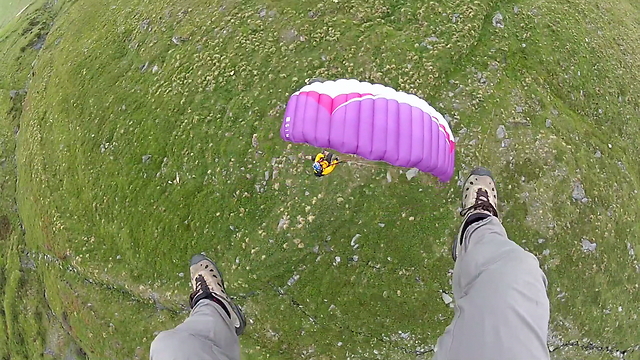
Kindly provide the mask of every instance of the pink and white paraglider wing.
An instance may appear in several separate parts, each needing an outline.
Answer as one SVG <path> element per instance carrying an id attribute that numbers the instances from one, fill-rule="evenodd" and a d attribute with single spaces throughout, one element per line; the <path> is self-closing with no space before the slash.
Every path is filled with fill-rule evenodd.
<path id="1" fill-rule="evenodd" d="M 442 181 L 449 181 L 453 174 L 455 156 L 455 145 L 450 128 L 444 117 L 423 100 L 414 95 L 403 93 L 382 85 L 343 79 L 307 85 L 290 97 L 286 108 L 281 130 L 281 136 L 284 140 L 299 143 L 307 143 L 314 146 L 333 149 L 342 153 L 355 154 L 371 160 L 381 160 L 396 166 L 407 167 L 415 167 L 424 172 L 431 173 Z"/>

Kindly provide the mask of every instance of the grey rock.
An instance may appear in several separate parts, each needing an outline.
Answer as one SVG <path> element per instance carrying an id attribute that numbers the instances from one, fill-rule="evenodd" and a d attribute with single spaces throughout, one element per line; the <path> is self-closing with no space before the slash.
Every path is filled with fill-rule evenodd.
<path id="1" fill-rule="evenodd" d="M 545 127 L 546 126 L 548 128 L 550 128 L 552 125 L 552 121 L 550 119 L 546 119 Z"/>
<path id="2" fill-rule="evenodd" d="M 500 139 L 501 139 L 505 138 L 507 134 L 506 131 L 505 127 L 502 125 L 500 125 L 497 130 L 496 133 L 497 137 Z"/>
<path id="3" fill-rule="evenodd" d="M 386 179 L 388 183 L 392 182 L 392 178 L 390 170 L 388 170 L 386 175 Z"/>
<path id="4" fill-rule="evenodd" d="M 142 156 L 142 161 L 143 163 L 147 163 L 151 160 L 152 156 L 153 155 L 147 154 Z"/>
<path id="5" fill-rule="evenodd" d="M 149 27 L 150 23 L 150 19 L 146 19 L 140 23 L 140 29 L 143 30 L 147 30 Z"/>
<path id="6" fill-rule="evenodd" d="M 502 148 L 505 148 L 509 146 L 512 140 L 510 139 L 503 139 L 501 144 Z"/>
<path id="7" fill-rule="evenodd" d="M 466 179 L 465 174 L 461 169 L 458 173 L 458 180 L 457 184 L 460 188 L 461 187 L 463 186 Z"/>
<path id="8" fill-rule="evenodd" d="M 324 82 L 327 80 L 325 79 L 320 77 L 316 77 L 308 80 L 307 84 L 311 84 L 319 82 Z"/>
<path id="9" fill-rule="evenodd" d="M 161 164 L 161 168 L 159 172 L 156 175 L 156 177 L 160 177 L 160 176 L 165 174 L 167 169 L 167 167 L 169 163 L 169 160 L 166 156 L 163 160 L 163 163 Z"/>
<path id="10" fill-rule="evenodd" d="M 287 281 L 287 285 L 289 286 L 293 286 L 292 285 L 299 280 L 300 276 L 301 275 L 295 274 Z"/>
<path id="11" fill-rule="evenodd" d="M 159 295 L 155 293 L 151 293 L 150 297 L 154 302 L 157 310 L 160 311 L 166 309 L 166 307 L 162 304 L 160 303 L 160 299 Z"/>
<path id="12" fill-rule="evenodd" d="M 261 8 L 258 13 L 258 14 L 260 18 L 264 18 L 267 14 L 267 12 L 266 8 Z"/>
<path id="13" fill-rule="evenodd" d="M 285 218 L 280 219 L 277 226 L 277 230 L 279 231 L 286 228 L 288 226 L 289 222 L 288 218 L 285 217 Z"/>
<path id="14" fill-rule="evenodd" d="M 572 193 L 572 198 L 576 201 L 584 202 L 584 199 L 586 199 L 586 194 L 584 189 L 581 183 L 577 181 L 575 181 Z"/>
<path id="15" fill-rule="evenodd" d="M 284 30 L 281 34 L 281 39 L 286 42 L 291 43 L 292 43 L 300 39 L 299 35 L 295 29 L 291 29 L 287 30 Z"/>
<path id="16" fill-rule="evenodd" d="M 36 50 L 41 50 L 44 46 L 47 36 L 47 34 L 42 34 L 37 40 L 33 46 L 33 49 Z"/>
<path id="17" fill-rule="evenodd" d="M 492 20 L 493 26 L 496 27 L 500 28 L 504 28 L 504 20 L 502 14 L 499 12 L 495 14 Z"/>
<path id="18" fill-rule="evenodd" d="M 550 254 L 550 250 L 549 249 L 545 249 L 544 251 L 543 249 L 542 255 L 547 256 Z"/>
<path id="19" fill-rule="evenodd" d="M 584 238 L 583 238 L 581 242 L 582 248 L 583 251 L 588 252 L 593 252 L 596 250 L 597 244 L 595 243 L 591 243 L 588 239 Z"/>
<path id="20" fill-rule="evenodd" d="M 617 163 L 621 170 L 625 172 L 627 172 L 626 166 L 620 161 Z"/>
<path id="21" fill-rule="evenodd" d="M 445 304 L 450 304 L 453 300 L 450 295 L 447 294 L 443 292 L 442 291 L 441 296 Z"/>
<path id="22" fill-rule="evenodd" d="M 440 40 L 436 37 L 434 36 L 430 36 L 432 37 L 427 38 L 427 41 L 432 42 L 436 42 Z"/>
<path id="23" fill-rule="evenodd" d="M 408 180 L 410 180 L 418 174 L 419 170 L 420 169 L 415 168 L 412 168 L 406 172 L 406 176 Z"/>
<path id="24" fill-rule="evenodd" d="M 20 259 L 20 262 L 23 269 L 36 269 L 36 265 L 34 261 L 29 255 L 28 253 Z"/>
<path id="25" fill-rule="evenodd" d="M 10 90 L 9 95 L 10 93 L 10 96 L 12 99 L 16 97 L 18 95 L 18 91 L 16 90 Z"/>
<path id="26" fill-rule="evenodd" d="M 159 69 L 158 65 L 154 65 L 152 69 L 152 73 L 154 73 L 154 74 L 160 71 L 160 67 Z"/>
<path id="27" fill-rule="evenodd" d="M 626 243 L 628 251 L 630 257 L 635 257 L 635 252 L 633 246 L 632 247 L 631 243 L 628 242 Z"/>
<path id="28" fill-rule="evenodd" d="M 189 39 L 184 37 L 178 36 L 173 36 L 172 38 L 172 42 L 177 45 L 179 45 L 188 40 Z"/>
<path id="29" fill-rule="evenodd" d="M 257 148 L 259 145 L 258 140 L 258 136 L 257 134 L 253 134 L 252 139 L 252 146 Z"/>
<path id="30" fill-rule="evenodd" d="M 523 108 L 522 106 L 517 106 L 516 109 L 515 109 L 517 113 L 522 113 L 524 109 Z"/>
<path id="31" fill-rule="evenodd" d="M 355 234 L 355 235 L 352 239 L 350 243 L 350 244 L 355 250 L 359 245 L 358 246 L 357 241 L 361 236 L 361 234 Z"/>
<path id="32" fill-rule="evenodd" d="M 551 113 L 555 116 L 557 116 L 559 114 L 558 110 L 554 109 L 551 109 Z"/>
<path id="33" fill-rule="evenodd" d="M 597 150 L 594 155 L 596 158 L 601 158 L 602 156 L 602 152 L 601 154 L 600 150 Z"/>
<path id="34" fill-rule="evenodd" d="M 516 6 L 518 5 L 514 6 L 513 10 L 515 14 L 518 14 L 520 10 L 518 6 Z"/>

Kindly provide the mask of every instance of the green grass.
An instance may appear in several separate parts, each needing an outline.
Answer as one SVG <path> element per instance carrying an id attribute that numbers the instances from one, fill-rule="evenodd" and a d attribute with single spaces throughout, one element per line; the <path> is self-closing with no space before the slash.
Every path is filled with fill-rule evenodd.
<path id="1" fill-rule="evenodd" d="M 2 250 L 0 254 L 0 298 L 2 302 L 0 308 L 0 359 L 28 359 L 41 358 L 45 346 L 44 341 L 47 326 L 46 321 L 46 303 L 42 286 L 41 276 L 25 257 L 25 240 L 15 196 L 17 164 L 16 159 L 16 141 L 22 108 L 21 104 L 26 98 L 25 86 L 29 75 L 30 64 L 35 58 L 35 52 L 26 47 L 40 35 L 41 23 L 48 18 L 35 15 L 37 11 L 30 11 L 15 22 L 13 30 L 9 28 L 0 29 L 0 51 L 3 61 L 0 71 L 0 87 L 2 91 L 0 98 L 0 183 L 0 242 Z M 14 6 L 17 4 L 1 4 Z"/>
<path id="2" fill-rule="evenodd" d="M 5 26 L 18 16 L 22 16 L 26 11 L 28 14 L 27 7 L 33 3 L 33 0 L 7 0 L 0 3 L 0 28 Z"/>
<path id="3" fill-rule="evenodd" d="M 2 61 L 0 68 L 2 154 L 7 160 L 1 203 L 13 229 L 0 258 L 3 307 L 0 330 L 0 357 L 41 358 L 46 347 L 59 356 L 71 350 L 79 358 L 146 358 L 154 333 L 175 326 L 187 316 L 188 258 L 196 252 L 205 252 L 217 261 L 237 302 L 245 309 L 250 324 L 241 340 L 245 358 L 392 359 L 426 358 L 453 314 L 441 300 L 441 291 L 451 292 L 449 243 L 457 231 L 458 179 L 443 185 L 424 173 L 408 182 L 401 169 L 386 166 L 343 166 L 328 178 L 315 179 L 300 154 L 310 155 L 317 149 L 284 143 L 278 135 L 283 103 L 309 77 L 352 77 L 386 84 L 423 96 L 450 119 L 458 138 L 457 169 L 463 173 L 477 164 L 490 167 L 497 177 L 504 223 L 511 238 L 539 257 L 550 283 L 552 345 L 554 358 L 605 358 L 625 349 L 625 359 L 638 359 L 639 261 L 628 249 L 640 250 L 638 141 L 640 10 L 632 1 L 450 1 L 445 4 L 409 1 L 327 2 L 183 1 L 141 2 L 76 0 L 34 4 L 25 15 L 1 30 Z M 571 198 L 573 183 L 582 183 L 590 201 L 580 204 Z M 594 254 L 581 251 L 582 238 L 598 243 Z M 504 29 L 492 26 L 491 19 L 498 10 L 504 17 Z M 496 137 L 498 125 L 505 125 L 508 143 Z M 37 52 L 32 46 L 46 35 L 45 47 Z M 28 89 L 11 100 L 9 90 Z M 189 39 L 176 46 L 173 35 Z M 289 219 L 286 228 L 278 229 L 280 219 Z M 20 265 L 30 258 L 36 269 Z M 255 133 L 259 144 L 255 149 L 250 142 Z M 16 232 L 22 223 L 27 235 Z M 357 233 L 357 249 L 350 245 Z"/>

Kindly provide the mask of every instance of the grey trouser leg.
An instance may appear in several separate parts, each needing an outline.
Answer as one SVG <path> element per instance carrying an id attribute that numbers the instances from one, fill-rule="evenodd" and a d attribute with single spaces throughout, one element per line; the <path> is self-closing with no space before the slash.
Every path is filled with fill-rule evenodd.
<path id="1" fill-rule="evenodd" d="M 239 341 L 234 328 L 225 312 L 214 302 L 205 299 L 198 302 L 188 318 L 174 329 L 161 332 L 151 344 L 150 355 L 150 360 L 240 360 L 240 350 Z"/>
<path id="2" fill-rule="evenodd" d="M 509 239 L 504 228 L 497 218 L 490 217 L 470 226 L 465 232 L 461 252 L 456 262 L 453 275 L 453 289 L 455 304 L 453 321 L 438 340 L 434 360 L 528 360 L 549 359 L 547 340 L 549 316 L 549 303 L 546 291 L 547 280 L 536 258 Z"/>

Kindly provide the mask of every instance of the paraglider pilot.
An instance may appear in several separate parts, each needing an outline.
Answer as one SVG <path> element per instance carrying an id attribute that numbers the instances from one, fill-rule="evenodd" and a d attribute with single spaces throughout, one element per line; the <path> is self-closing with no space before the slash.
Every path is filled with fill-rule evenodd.
<path id="1" fill-rule="evenodd" d="M 339 163 L 339 159 L 331 153 L 323 150 L 322 152 L 317 154 L 315 158 L 315 162 L 313 164 L 314 175 L 318 177 L 324 176 L 330 174 L 335 168 Z"/>

